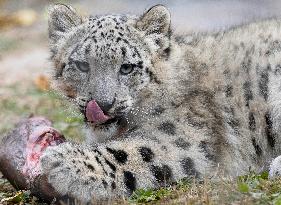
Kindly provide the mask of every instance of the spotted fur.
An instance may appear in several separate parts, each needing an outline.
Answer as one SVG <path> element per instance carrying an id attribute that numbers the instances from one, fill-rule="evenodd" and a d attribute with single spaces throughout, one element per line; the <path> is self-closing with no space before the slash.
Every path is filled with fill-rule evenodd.
<path id="1" fill-rule="evenodd" d="M 107 124 L 96 125 L 86 122 L 91 132 L 85 145 L 67 143 L 48 149 L 41 160 L 42 170 L 48 177 L 49 181 L 59 193 L 87 202 L 93 198 L 99 199 L 127 195 L 139 188 L 156 188 L 184 178 L 210 176 L 214 175 L 220 166 L 224 174 L 234 176 L 246 173 L 250 169 L 258 171 L 267 166 L 270 161 L 280 153 L 281 88 L 281 20 L 273 19 L 242 26 L 214 34 L 194 34 L 187 37 L 172 34 L 170 27 L 170 13 L 163 5 L 156 5 L 140 16 L 116 15 L 81 17 L 70 6 L 56 5 L 50 9 L 49 28 L 50 46 L 55 68 L 55 80 L 58 89 L 78 105 L 83 113 L 88 101 L 95 99 L 102 108 L 114 118 Z"/>

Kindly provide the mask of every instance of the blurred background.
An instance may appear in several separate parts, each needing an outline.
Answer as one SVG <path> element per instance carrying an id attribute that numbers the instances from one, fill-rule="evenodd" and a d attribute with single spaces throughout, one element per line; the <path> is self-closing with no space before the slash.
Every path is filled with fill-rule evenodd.
<path id="1" fill-rule="evenodd" d="M 155 4 L 163 4 L 170 8 L 172 18 L 173 28 L 174 32 L 179 33 L 214 31 L 222 30 L 232 26 L 275 16 L 281 16 L 281 0 L 275 0 L 169 0 L 100 0 L 68 1 L 32 0 L 0 0 L 0 136 L 11 128 L 21 117 L 26 117 L 32 114 L 46 116 L 54 122 L 54 126 L 61 131 L 67 136 L 76 140 L 82 139 L 82 135 L 79 127 L 83 120 L 73 107 L 69 106 L 66 101 L 60 100 L 60 96 L 50 89 L 49 76 L 49 71 L 52 66 L 48 59 L 49 55 L 48 50 L 47 27 L 47 10 L 48 6 L 54 3 L 59 2 L 72 5 L 83 15 L 92 14 L 125 13 L 129 13 L 137 15 Z"/>

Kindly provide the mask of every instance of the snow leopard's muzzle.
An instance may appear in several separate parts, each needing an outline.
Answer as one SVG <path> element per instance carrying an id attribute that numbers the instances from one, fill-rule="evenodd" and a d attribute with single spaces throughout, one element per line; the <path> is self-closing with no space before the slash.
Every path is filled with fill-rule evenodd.
<path id="1" fill-rule="evenodd" d="M 104 103 L 97 100 L 91 100 L 87 101 L 83 109 L 81 109 L 87 122 L 96 127 L 106 126 L 114 123 L 118 123 L 121 119 L 125 118 L 125 116 L 130 109 L 129 105 L 131 104 L 126 101 L 122 101 L 118 102 L 115 98 L 111 103 Z"/>

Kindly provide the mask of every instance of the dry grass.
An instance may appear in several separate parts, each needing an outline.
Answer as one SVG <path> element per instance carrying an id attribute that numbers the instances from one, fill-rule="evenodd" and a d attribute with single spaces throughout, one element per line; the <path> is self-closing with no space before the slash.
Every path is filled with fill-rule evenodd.
<path id="1" fill-rule="evenodd" d="M 176 185 L 168 188 L 152 191 L 153 190 L 143 191 L 145 190 L 138 191 L 130 198 L 129 202 L 137 203 L 160 204 L 205 204 L 209 205 L 214 204 L 281 204 L 281 179 L 269 180 L 267 173 L 258 174 L 250 173 L 249 175 L 230 180 L 221 178 L 215 182 L 207 179 L 200 181 L 193 180 L 188 182 L 180 182 Z"/>
<path id="2" fill-rule="evenodd" d="M 248 175 L 232 180 L 223 178 L 215 182 L 207 179 L 203 181 L 192 180 L 179 182 L 174 186 L 163 188 L 156 190 L 138 190 L 129 198 L 111 200 L 104 202 L 96 202 L 93 204 L 119 204 L 123 205 L 130 204 L 159 204 L 176 205 L 180 204 L 185 205 L 194 204 L 204 204 L 208 205 L 219 204 L 256 204 L 261 205 L 268 204 L 281 205 L 281 179 L 268 180 L 266 173 L 258 174 L 251 173 Z M 22 204 L 43 204 L 34 197 L 30 197 L 29 192 L 15 192 L 7 182 L 3 180 L 0 180 L 0 200 L 5 196 L 12 196 L 9 202 L 5 202 L 5 204 L 15 204 L 15 202 Z M 67 204 L 66 202 L 61 204 Z"/>

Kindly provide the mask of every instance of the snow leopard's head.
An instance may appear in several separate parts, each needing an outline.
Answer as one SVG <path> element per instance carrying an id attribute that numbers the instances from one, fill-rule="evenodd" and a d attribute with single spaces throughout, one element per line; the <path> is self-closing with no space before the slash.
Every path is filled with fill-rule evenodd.
<path id="1" fill-rule="evenodd" d="M 126 15 L 118 15 L 92 16 L 85 18 L 80 17 L 73 8 L 68 6 L 59 4 L 52 7 L 49 13 L 49 30 L 50 46 L 53 60 L 55 64 L 55 80 L 57 83 L 57 88 L 70 98 L 74 99 L 84 114 L 87 120 L 92 122 L 96 126 L 113 123 L 120 117 L 128 113 L 134 104 L 139 100 L 138 97 L 143 88 L 152 83 L 160 83 L 154 70 L 153 59 L 158 58 L 162 58 L 169 53 L 170 39 L 170 13 L 163 5 L 157 5 L 151 8 L 139 17 Z"/>

